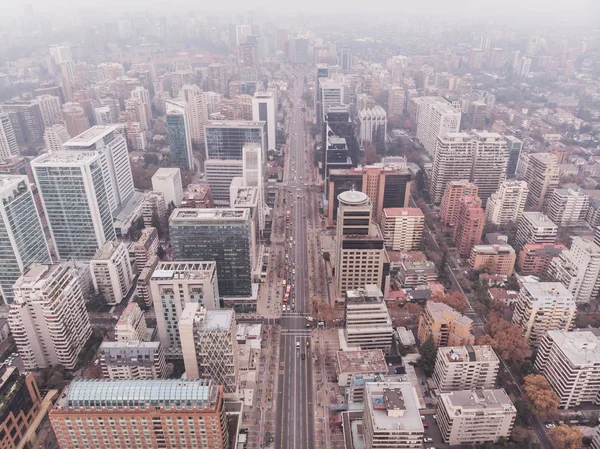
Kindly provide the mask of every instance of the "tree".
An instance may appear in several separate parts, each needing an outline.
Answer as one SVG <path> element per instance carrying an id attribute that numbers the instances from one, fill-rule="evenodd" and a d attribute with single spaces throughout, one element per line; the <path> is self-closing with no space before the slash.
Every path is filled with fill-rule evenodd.
<path id="1" fill-rule="evenodd" d="M 539 374 L 531 374 L 524 377 L 524 390 L 526 395 L 530 401 L 533 409 L 539 416 L 544 418 L 556 413 L 560 402 L 559 398 L 553 390 L 544 376 Z"/>
<path id="2" fill-rule="evenodd" d="M 548 434 L 554 445 L 555 449 L 580 449 L 582 446 L 583 433 L 577 428 L 566 425 L 559 425 L 559 426 L 549 429 Z"/>
<path id="3" fill-rule="evenodd" d="M 419 304 L 411 302 L 410 302 L 405 305 L 405 306 L 407 313 L 411 315 L 419 315 L 421 314 L 423 309 L 422 308 Z"/>
<path id="4" fill-rule="evenodd" d="M 530 433 L 528 429 L 524 427 L 520 426 L 515 426 L 511 432 L 511 439 L 515 442 L 519 444 L 519 447 L 528 447 L 530 439 Z"/>
<path id="5" fill-rule="evenodd" d="M 503 359 L 511 361 L 523 360 L 528 355 L 530 350 L 522 334 L 520 327 L 505 320 L 498 314 L 492 314 L 489 320 L 483 328 L 488 334 L 478 339 L 478 344 L 489 344 L 497 351 Z"/>
<path id="6" fill-rule="evenodd" d="M 417 363 L 427 377 L 431 377 L 434 371 L 437 353 L 438 348 L 434 341 L 432 336 L 429 336 L 427 340 L 421 345 L 419 349 L 420 357 Z"/>
<path id="7" fill-rule="evenodd" d="M 529 426 L 530 423 L 533 416 L 533 412 L 529 403 L 522 397 L 517 399 L 514 403 L 517 413 L 515 424 L 525 427 Z"/>
<path id="8" fill-rule="evenodd" d="M 463 315 L 467 311 L 468 307 L 468 303 L 465 296 L 459 292 L 450 292 L 448 293 L 437 293 L 430 297 L 430 301 L 443 303 L 451 307 Z"/>
<path id="9" fill-rule="evenodd" d="M 448 281 L 449 280 L 448 265 L 448 255 L 447 251 L 443 251 L 437 265 L 438 275 L 439 280 L 443 282 L 444 283 Z"/>

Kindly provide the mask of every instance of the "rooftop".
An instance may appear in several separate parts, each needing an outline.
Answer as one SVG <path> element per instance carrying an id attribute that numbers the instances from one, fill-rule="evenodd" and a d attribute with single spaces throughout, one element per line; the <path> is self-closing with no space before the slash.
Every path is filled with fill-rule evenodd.
<path id="1" fill-rule="evenodd" d="M 377 349 L 375 350 L 337 351 L 337 358 L 339 373 L 379 373 L 377 372 L 387 373 L 388 369 L 382 349 Z"/>
<path id="2" fill-rule="evenodd" d="M 135 380 L 120 380 L 98 379 L 90 380 L 78 378 L 72 381 L 56 404 L 54 409 L 59 409 L 63 407 L 108 407 L 112 406 L 127 407 L 152 406 L 184 406 L 205 409 L 214 406 L 218 398 L 218 387 L 209 380 L 183 380 L 179 379 Z"/>
<path id="3" fill-rule="evenodd" d="M 463 315 L 451 307 L 444 303 L 439 302 L 427 301 L 426 308 L 436 321 L 448 321 L 452 320 L 457 321 L 466 325 L 472 325 L 472 320 L 466 316 Z"/>
<path id="4" fill-rule="evenodd" d="M 98 160 L 99 157 L 96 153 L 88 151 L 61 151 L 50 154 L 51 153 L 44 153 L 31 161 L 31 166 L 55 166 L 59 167 L 70 166 L 79 167 L 83 165 L 86 165 L 94 161 Z"/>
<path id="5" fill-rule="evenodd" d="M 354 290 L 348 290 L 346 293 L 346 303 L 375 303 L 383 301 L 383 294 L 380 288 L 375 285 L 369 284 L 362 288 Z"/>
<path id="6" fill-rule="evenodd" d="M 180 173 L 180 169 L 178 168 L 168 167 L 160 167 L 155 173 L 152 177 L 152 179 L 165 180 L 175 177 Z"/>
<path id="7" fill-rule="evenodd" d="M 572 295 L 566 287 L 560 282 L 543 282 L 528 280 L 522 283 L 522 292 L 526 291 L 532 299 L 535 306 L 539 308 L 544 307 L 549 307 L 556 303 L 561 303 L 567 306 L 571 306 L 575 308 L 575 302 Z"/>
<path id="8" fill-rule="evenodd" d="M 485 413 L 503 412 L 503 411 L 516 413 L 516 409 L 507 394 L 503 389 L 494 389 L 492 390 L 467 390 L 455 391 L 448 393 L 441 393 L 440 398 L 449 409 L 454 409 L 455 415 L 481 412 L 481 409 L 485 409 Z"/>
<path id="9" fill-rule="evenodd" d="M 16 175 L 0 174 L 0 193 L 5 193 L 5 192 L 9 194 L 16 189 L 17 189 L 20 183 L 25 182 L 27 186 L 29 183 L 28 179 L 26 175 Z"/>
<path id="10" fill-rule="evenodd" d="M 473 246 L 472 251 L 478 253 L 498 254 L 499 253 L 513 253 L 515 252 L 512 246 L 508 244 L 494 244 L 492 245 L 477 245 Z"/>
<path id="11" fill-rule="evenodd" d="M 498 361 L 498 358 L 490 345 L 467 345 L 465 346 L 443 347 L 438 348 L 438 354 L 441 354 L 447 358 L 451 362 L 483 362 Z"/>
<path id="12" fill-rule="evenodd" d="M 93 260 L 109 260 L 112 256 L 118 249 L 122 243 L 118 241 L 108 241 L 101 246 L 96 252 L 92 259 Z"/>
<path id="13" fill-rule="evenodd" d="M 111 133 L 119 129 L 119 125 L 109 125 L 105 126 L 94 126 L 88 129 L 82 133 L 74 137 L 68 141 L 63 144 L 64 147 L 74 147 L 91 146 L 98 142 Z"/>
<path id="14" fill-rule="evenodd" d="M 368 407 L 372 416 L 373 423 L 373 427 L 378 430 L 410 430 L 422 433 L 424 432 L 423 424 L 420 415 L 418 398 L 413 386 L 409 381 L 402 382 L 371 382 L 365 384 L 365 407 Z"/>
<path id="15" fill-rule="evenodd" d="M 565 197 L 577 197 L 584 198 L 589 196 L 581 189 L 565 188 L 554 189 L 553 194 L 554 194 Z"/>
<path id="16" fill-rule="evenodd" d="M 568 332 L 559 330 L 550 330 L 547 334 L 574 366 L 588 365 L 600 363 L 600 339 L 593 333 L 585 330 Z"/>
<path id="17" fill-rule="evenodd" d="M 389 208 L 383 209 L 384 216 L 389 217 L 402 217 L 406 216 L 415 217 L 424 217 L 423 211 L 419 208 L 413 208 L 406 207 L 402 208 Z"/>
<path id="18" fill-rule="evenodd" d="M 235 320 L 234 310 L 230 309 L 223 309 L 221 310 L 204 310 L 203 316 L 201 320 L 197 321 L 198 329 L 204 332 L 227 331 L 231 329 L 232 324 Z"/>
<path id="19" fill-rule="evenodd" d="M 549 227 L 558 229 L 557 225 L 547 216 L 540 212 L 523 212 L 521 216 L 533 225 L 533 226 L 538 227 Z"/>
<path id="20" fill-rule="evenodd" d="M 238 189 L 236 197 L 232 205 L 235 208 L 256 207 L 258 203 L 258 187 L 243 187 Z"/>
<path id="21" fill-rule="evenodd" d="M 173 210 L 169 220 L 172 223 L 214 222 L 224 221 L 233 222 L 238 222 L 243 223 L 248 222 L 250 212 L 246 209 L 235 209 L 231 208 L 217 209 L 178 209 Z"/>
<path id="22" fill-rule="evenodd" d="M 152 279 L 183 279 L 187 280 L 202 279 L 206 277 L 210 278 L 216 269 L 216 263 L 212 261 L 207 262 L 160 262 L 157 266 L 152 275 Z"/>
<path id="23" fill-rule="evenodd" d="M 543 153 L 536 153 L 530 154 L 530 160 L 532 159 L 536 159 L 541 162 L 546 164 L 551 163 L 557 163 L 557 159 L 555 155 L 551 153 L 545 153 L 541 152 Z"/>
<path id="24" fill-rule="evenodd" d="M 236 120 L 229 120 L 225 121 L 217 120 L 208 120 L 205 126 L 207 128 L 251 128 L 264 127 L 265 123 L 264 121 L 258 121 Z"/>
<path id="25" fill-rule="evenodd" d="M 338 195 L 338 200 L 346 204 L 353 205 L 361 205 L 369 203 L 369 197 L 365 193 L 358 191 L 352 190 L 350 191 L 343 192 Z"/>

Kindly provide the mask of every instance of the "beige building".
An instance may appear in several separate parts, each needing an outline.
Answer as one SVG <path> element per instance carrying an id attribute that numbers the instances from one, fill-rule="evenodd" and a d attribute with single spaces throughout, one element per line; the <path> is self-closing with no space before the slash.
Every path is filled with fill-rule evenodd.
<path id="1" fill-rule="evenodd" d="M 120 304 L 127 295 L 133 284 L 133 280 L 134 276 L 127 247 L 124 242 L 109 241 L 99 248 L 90 262 L 90 269 L 92 276 L 95 291 L 103 296 L 106 303 L 110 305 Z"/>
<path id="2" fill-rule="evenodd" d="M 535 366 L 546 378 L 560 399 L 560 408 L 567 408 L 577 407 L 582 403 L 600 404 L 600 342 L 598 338 L 593 332 L 586 330 L 580 330 L 569 332 L 562 330 L 548 331 L 540 343 L 535 362 Z"/>
<path id="3" fill-rule="evenodd" d="M 98 353 L 103 378 L 114 379 L 158 379 L 167 377 L 167 368 L 164 349 L 159 342 L 133 341 L 123 341 L 109 342 L 105 341 L 100 345 Z"/>
<path id="4" fill-rule="evenodd" d="M 147 227 L 142 230 L 141 235 L 137 242 L 134 245 L 134 250 L 137 273 L 140 274 L 145 267 L 150 258 L 157 255 L 159 244 L 159 236 L 156 228 L 152 227 Z"/>
<path id="5" fill-rule="evenodd" d="M 358 379 L 362 379 L 371 375 L 375 375 L 379 374 L 383 375 L 388 373 L 388 368 L 383 351 L 379 349 L 363 350 L 340 351 L 336 351 L 338 382 L 339 387 L 349 388 Z M 363 394 L 364 392 L 364 384 L 363 386 Z"/>
<path id="6" fill-rule="evenodd" d="M 48 265 L 33 264 L 14 284 L 14 299 L 9 312 L 9 325 L 26 371 L 62 364 L 66 369 L 74 369 L 80 352 L 90 336 L 92 331 L 79 279 L 65 262 L 60 264 Z"/>
<path id="7" fill-rule="evenodd" d="M 418 208 L 385 208 L 383 212 L 382 229 L 386 247 L 394 251 L 407 251 L 418 250 L 422 241 L 425 220 L 423 212 Z"/>
<path id="8" fill-rule="evenodd" d="M 365 384 L 365 397 L 363 417 L 363 432 L 365 449 L 422 449 L 424 429 L 419 410 L 419 400 L 413 385 L 408 381 L 401 382 L 370 382 Z"/>
<path id="9" fill-rule="evenodd" d="M 499 360 L 491 346 L 487 345 L 465 345 L 467 346 L 443 347 L 438 348 L 435 367 L 433 376 L 433 380 L 440 392 L 475 389 L 489 389 L 494 388 L 500 364 Z"/>
<path id="10" fill-rule="evenodd" d="M 502 389 L 496 389 L 484 390 L 478 389 L 476 390 L 466 390 L 442 393 L 438 401 L 437 420 L 444 442 L 449 445 L 474 444 L 480 445 L 489 442 L 495 442 L 500 438 L 509 438 L 516 416 L 516 409 L 506 392 Z"/>
<path id="11" fill-rule="evenodd" d="M 558 232 L 558 228 L 555 223 L 542 213 L 538 212 L 523 212 L 517 224 L 517 230 L 515 238 L 516 245 L 519 249 L 528 244 L 551 244 L 555 243 Z"/>
<path id="12" fill-rule="evenodd" d="M 413 100 L 417 107 L 416 117 L 417 127 L 416 136 L 431 157 L 434 157 L 436 153 L 436 139 L 449 133 L 456 133 L 459 131 L 461 119 L 461 113 L 452 107 L 448 101 L 441 97 L 421 97 Z"/>
<path id="13" fill-rule="evenodd" d="M 129 341 L 150 341 L 151 335 L 147 327 L 143 311 L 140 308 L 138 304 L 134 302 L 130 302 L 124 310 L 116 324 L 114 329 L 116 341 L 124 342 Z"/>
<path id="14" fill-rule="evenodd" d="M 526 341 L 533 346 L 537 346 L 548 330 L 571 330 L 576 314 L 576 304 L 571 293 L 559 282 L 543 282 L 533 279 L 526 279 L 522 284 L 511 322 L 520 326 Z"/>
<path id="15" fill-rule="evenodd" d="M 590 205 L 590 198 L 582 189 L 560 189 L 556 188 L 549 196 L 547 209 L 549 218 L 559 226 L 569 226 L 580 225 L 585 221 Z"/>
<path id="16" fill-rule="evenodd" d="M 474 343 L 475 338 L 471 332 L 472 324 L 472 320 L 456 311 L 451 307 L 443 303 L 428 301 L 419 319 L 418 334 L 419 341 L 423 343 L 431 336 L 438 347 L 445 346 L 460 346 Z"/>
<path id="17" fill-rule="evenodd" d="M 471 183 L 467 180 L 449 181 L 445 187 L 444 192 L 441 200 L 440 215 L 442 222 L 445 226 L 454 226 L 458 220 L 460 205 L 460 201 L 463 196 L 478 197 L 478 188 L 475 184 Z"/>
<path id="18" fill-rule="evenodd" d="M 527 205 L 536 210 L 541 210 L 550 195 L 554 189 L 558 188 L 559 184 L 559 175 L 558 162 L 556 156 L 550 153 L 535 153 L 529 155 L 527 170 L 525 176 L 525 180 L 528 184 L 529 192 L 527 199 Z"/>
<path id="19" fill-rule="evenodd" d="M 516 181 L 512 180 L 503 182 L 497 191 L 492 194 L 487 203 L 485 210 L 485 214 L 486 222 L 501 226 L 511 223 L 516 223 L 524 210 L 529 190 L 526 181 Z"/>
<path id="20" fill-rule="evenodd" d="M 511 245 L 505 244 L 495 244 L 493 245 L 475 245 L 471 250 L 469 261 L 471 270 L 488 270 L 488 274 L 511 276 L 513 272 L 516 259 L 516 254 Z"/>

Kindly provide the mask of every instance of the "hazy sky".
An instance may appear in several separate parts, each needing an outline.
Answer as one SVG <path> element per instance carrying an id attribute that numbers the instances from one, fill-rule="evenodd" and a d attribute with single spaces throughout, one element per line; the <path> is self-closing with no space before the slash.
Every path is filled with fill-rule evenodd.
<path id="1" fill-rule="evenodd" d="M 22 15 L 22 4 L 31 3 L 36 14 L 46 14 L 51 11 L 61 11 L 94 7 L 117 13 L 119 9 L 126 11 L 162 11 L 167 14 L 194 10 L 199 12 L 203 10 L 210 11 L 222 10 L 240 12 L 252 9 L 258 11 L 269 11 L 273 13 L 304 12 L 313 14 L 339 12 L 360 13 L 371 13 L 385 15 L 392 13 L 413 13 L 455 16 L 482 16 L 490 18 L 496 15 L 503 16 L 513 15 L 522 16 L 553 16 L 557 17 L 574 16 L 581 16 L 589 18 L 594 15 L 600 20 L 600 1 L 596 0 L 402 0 L 386 0 L 375 2 L 348 0 L 236 0 L 207 1 L 203 0 L 102 0 L 98 2 L 75 0 L 0 0 L 0 12 Z"/>

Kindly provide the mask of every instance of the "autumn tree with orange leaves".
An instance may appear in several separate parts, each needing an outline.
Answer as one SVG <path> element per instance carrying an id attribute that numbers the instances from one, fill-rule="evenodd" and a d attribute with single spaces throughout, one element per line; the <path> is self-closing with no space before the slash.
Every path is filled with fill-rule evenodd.
<path id="1" fill-rule="evenodd" d="M 549 429 L 548 434 L 554 445 L 555 449 L 580 449 L 583 445 L 583 433 L 578 428 L 565 425 L 559 425 L 559 426 Z"/>
<path id="2" fill-rule="evenodd" d="M 507 321 L 498 314 L 492 314 L 489 320 L 484 327 L 487 334 L 479 338 L 477 342 L 478 345 L 489 345 L 497 351 L 504 360 L 513 361 L 523 360 L 529 353 L 530 349 L 524 338 L 520 327 Z"/>
<path id="3" fill-rule="evenodd" d="M 540 417 L 545 418 L 550 416 L 556 413 L 560 402 L 559 398 L 543 375 L 535 374 L 531 374 L 524 377 L 524 390 L 526 395 L 531 402 L 532 408 Z"/>
<path id="4" fill-rule="evenodd" d="M 428 300 L 435 302 L 443 303 L 451 307 L 461 314 L 463 314 L 467 311 L 468 307 L 468 303 L 466 297 L 462 294 L 458 292 L 449 292 L 447 293 L 437 293 L 431 296 Z"/>

